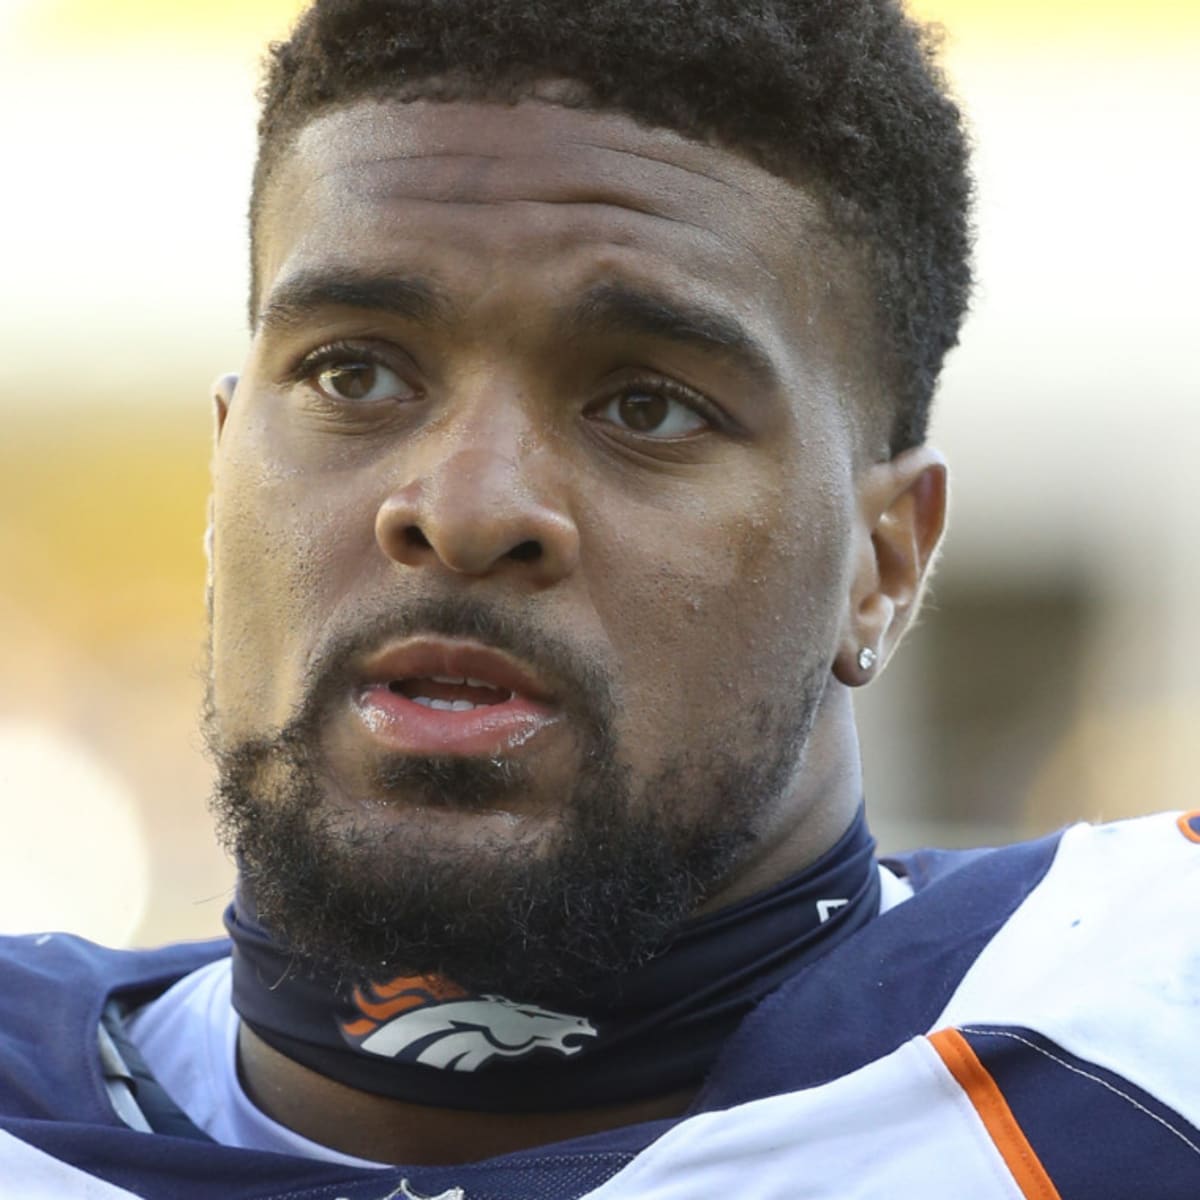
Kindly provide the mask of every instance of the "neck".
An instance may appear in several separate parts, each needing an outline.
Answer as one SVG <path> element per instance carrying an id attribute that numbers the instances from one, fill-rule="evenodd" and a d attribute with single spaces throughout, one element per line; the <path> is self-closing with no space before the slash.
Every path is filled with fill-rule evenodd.
<path id="1" fill-rule="evenodd" d="M 756 851 L 745 859 L 731 879 L 700 908 L 698 915 L 719 910 L 752 896 L 805 869 L 833 847 L 854 819 L 864 796 L 859 746 L 850 690 L 831 677 L 805 750 L 797 782 L 774 811 L 766 813 L 758 831 Z"/>
<path id="2" fill-rule="evenodd" d="M 540 1113 L 492 1113 L 433 1107 L 370 1094 L 316 1073 L 271 1048 L 243 1023 L 239 1032 L 238 1063 L 241 1082 L 252 1102 L 269 1116 L 311 1140 L 355 1156 L 382 1163 L 451 1166 L 625 1126 L 680 1115 L 691 1100 L 691 1091 L 594 1108 Z"/>

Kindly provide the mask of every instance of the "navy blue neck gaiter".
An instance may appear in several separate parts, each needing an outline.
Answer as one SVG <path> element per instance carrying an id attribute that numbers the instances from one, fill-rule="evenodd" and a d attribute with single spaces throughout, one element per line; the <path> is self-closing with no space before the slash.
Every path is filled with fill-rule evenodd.
<path id="1" fill-rule="evenodd" d="M 686 923 L 650 962 L 591 992 L 569 1012 L 555 1011 L 509 998 L 470 994 L 445 979 L 401 977 L 345 984 L 301 964 L 256 921 L 251 897 L 243 886 L 224 917 L 233 943 L 233 1004 L 240 1016 L 269 1046 L 321 1074 L 360 1090 L 426 1105 L 485 1111 L 529 1112 L 620 1103 L 699 1087 L 725 1041 L 755 1004 L 790 977 L 870 921 L 878 913 L 880 884 L 863 810 L 835 846 L 803 872 L 741 902 Z"/>

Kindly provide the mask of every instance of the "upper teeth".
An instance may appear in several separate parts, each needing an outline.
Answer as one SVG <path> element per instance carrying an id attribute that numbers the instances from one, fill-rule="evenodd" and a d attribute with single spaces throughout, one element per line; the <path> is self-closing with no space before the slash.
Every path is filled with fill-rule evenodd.
<path id="1" fill-rule="evenodd" d="M 435 683 L 461 686 L 464 684 L 474 687 L 487 688 L 496 690 L 495 686 L 484 680 L 470 677 L 453 677 L 433 676 L 429 679 Z"/>
<path id="2" fill-rule="evenodd" d="M 461 712 L 470 711 L 479 706 L 467 700 L 443 700 L 418 695 L 411 698 L 414 703 L 436 710 Z"/>

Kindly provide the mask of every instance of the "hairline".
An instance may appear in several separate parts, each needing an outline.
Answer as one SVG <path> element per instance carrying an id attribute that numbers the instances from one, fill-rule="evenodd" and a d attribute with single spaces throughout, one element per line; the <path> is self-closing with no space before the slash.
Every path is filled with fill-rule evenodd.
<path id="1" fill-rule="evenodd" d="M 251 256 L 250 321 L 252 328 L 258 299 L 257 260 L 258 227 L 264 213 L 264 198 L 279 167 L 295 149 L 301 136 L 313 123 L 361 104 L 477 103 L 509 108 L 530 100 L 553 106 L 601 115 L 609 114 L 624 117 L 645 130 L 671 133 L 699 146 L 731 153 L 803 193 L 815 204 L 820 220 L 819 233 L 847 258 L 853 258 L 854 244 L 864 240 L 851 234 L 849 219 L 838 220 L 835 209 L 858 220 L 859 210 L 843 196 L 835 201 L 832 187 L 816 172 L 786 171 L 754 147 L 660 122 L 654 122 L 627 107 L 598 98 L 584 81 L 541 75 L 523 77 L 518 73 L 487 82 L 445 72 L 398 84 L 378 82 L 307 111 L 302 120 L 283 124 L 267 145 L 269 152 L 264 154 L 262 142 L 255 166 L 249 213 Z M 854 268 L 869 282 L 866 264 L 854 263 Z"/>

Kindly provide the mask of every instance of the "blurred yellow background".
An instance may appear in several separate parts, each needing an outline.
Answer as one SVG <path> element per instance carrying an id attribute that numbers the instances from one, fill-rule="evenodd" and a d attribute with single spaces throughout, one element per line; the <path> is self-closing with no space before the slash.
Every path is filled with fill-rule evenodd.
<path id="1" fill-rule="evenodd" d="M 955 515 L 945 561 L 920 630 L 861 706 L 870 798 L 884 845 L 1018 838 L 1075 819 L 1193 805 L 1191 756 L 1200 716 L 1194 665 L 1200 649 L 1192 608 L 1200 583 L 1191 514 L 1200 509 L 1196 299 L 1200 10 L 1191 0 L 922 0 L 915 11 L 946 26 L 946 61 L 978 143 L 980 298 L 942 389 L 935 432 L 955 471 Z M 232 871 L 212 841 L 204 808 L 208 777 L 195 730 L 203 670 L 203 554 L 210 379 L 237 366 L 244 349 L 245 209 L 252 158 L 257 58 L 268 39 L 283 35 L 299 7 L 290 0 L 0 0 L 0 136 L 6 177 L 0 207 L 3 313 L 0 334 L 0 932 L 64 925 L 110 941 L 140 943 L 217 933 Z"/>

